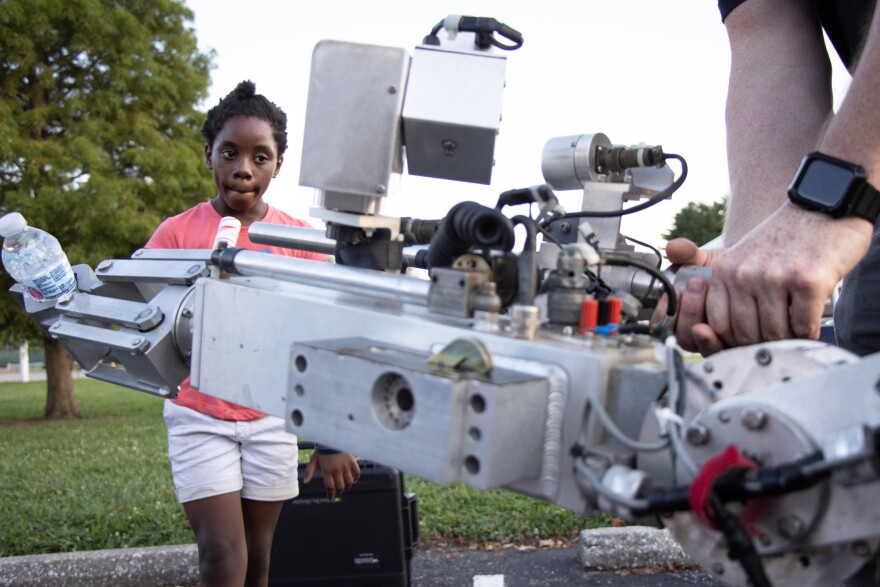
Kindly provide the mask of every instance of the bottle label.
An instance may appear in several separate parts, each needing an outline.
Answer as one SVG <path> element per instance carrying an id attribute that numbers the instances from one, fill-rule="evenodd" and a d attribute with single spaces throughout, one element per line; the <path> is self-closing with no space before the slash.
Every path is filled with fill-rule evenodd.
<path id="1" fill-rule="evenodd" d="M 72 291 L 76 288 L 76 279 L 68 260 L 63 258 L 47 271 L 37 276 L 33 279 L 22 283 L 27 288 L 29 293 L 35 300 L 40 301 L 44 299 L 56 299 Z"/>
<path id="2" fill-rule="evenodd" d="M 241 228 L 241 223 L 236 217 L 223 217 L 220 221 L 213 245 L 212 246 L 212 251 L 222 247 L 235 247 L 238 240 Z"/>

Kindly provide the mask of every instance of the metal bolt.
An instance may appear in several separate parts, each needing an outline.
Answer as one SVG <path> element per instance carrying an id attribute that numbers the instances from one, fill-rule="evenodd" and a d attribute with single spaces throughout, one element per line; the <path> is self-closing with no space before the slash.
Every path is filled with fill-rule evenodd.
<path id="1" fill-rule="evenodd" d="M 713 363 L 707 361 L 703 363 L 703 368 L 704 372 L 708 373 L 712 373 L 714 371 L 714 367 Z"/>
<path id="2" fill-rule="evenodd" d="M 694 445 L 699 446 L 705 445 L 709 441 L 710 433 L 706 427 L 698 424 L 691 424 L 686 431 L 686 437 L 689 442 Z"/>
<path id="3" fill-rule="evenodd" d="M 137 257 L 137 256 L 141 256 L 143 252 L 143 249 L 140 249 L 134 252 L 132 256 Z"/>
<path id="4" fill-rule="evenodd" d="M 139 313 L 135 318 L 135 320 L 140 320 L 144 319 L 148 317 L 154 313 L 154 309 L 152 308 L 148 308 Z"/>
<path id="5" fill-rule="evenodd" d="M 188 270 L 188 274 L 193 274 L 198 273 L 201 269 L 202 265 L 192 265 Z"/>
<path id="6" fill-rule="evenodd" d="M 870 555 L 871 550 L 869 545 L 866 541 L 862 540 L 857 540 L 852 543 L 851 548 L 852 553 L 856 556 L 861 557 L 866 557 Z"/>
<path id="7" fill-rule="evenodd" d="M 788 515 L 779 519 L 778 524 L 779 533 L 784 537 L 790 539 L 796 538 L 802 535 L 805 529 L 805 524 L 801 519 L 794 515 Z"/>
<path id="8" fill-rule="evenodd" d="M 388 91 L 389 94 L 396 94 L 397 90 L 396 86 L 389 86 Z"/>
<path id="9" fill-rule="evenodd" d="M 188 309 L 183 309 L 181 312 L 181 316 L 184 318 L 189 318 L 193 316 L 193 312 L 190 309 L 186 308 Z"/>
<path id="10" fill-rule="evenodd" d="M 730 415 L 728 412 L 724 411 L 720 411 L 717 416 L 719 421 L 723 423 L 728 423 L 730 420 Z"/>
<path id="11" fill-rule="evenodd" d="M 136 337 L 130 341 L 130 346 L 135 347 L 139 346 L 143 341 L 143 339 L 139 337 Z"/>
<path id="12" fill-rule="evenodd" d="M 99 271 L 105 271 L 109 270 L 112 266 L 112 261 L 110 260 L 105 260 L 101 262 L 100 262 L 96 268 Z"/>
<path id="13" fill-rule="evenodd" d="M 376 189 L 376 193 L 380 194 L 384 194 L 386 192 L 387 188 L 384 184 L 379 184 Z"/>
<path id="14" fill-rule="evenodd" d="M 454 156 L 457 145 L 455 141 L 447 139 L 447 140 L 442 141 L 441 145 L 443 149 L 444 155 L 449 156 Z"/>
<path id="15" fill-rule="evenodd" d="M 741 417 L 742 424 L 747 428 L 751 430 L 759 430 L 765 426 L 767 419 L 766 415 L 762 410 L 751 408 L 744 410 Z"/>
<path id="16" fill-rule="evenodd" d="M 768 366 L 772 361 L 772 354 L 767 349 L 761 348 L 756 353 L 755 358 L 758 364 L 762 366 Z"/>
<path id="17" fill-rule="evenodd" d="M 572 227 L 570 222 L 561 222 L 559 226 L 561 232 L 564 233 L 568 233 L 570 232 Z"/>

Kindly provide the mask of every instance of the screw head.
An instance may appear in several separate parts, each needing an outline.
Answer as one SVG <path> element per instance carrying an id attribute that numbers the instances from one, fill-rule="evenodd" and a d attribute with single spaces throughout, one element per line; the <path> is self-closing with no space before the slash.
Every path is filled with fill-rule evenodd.
<path id="1" fill-rule="evenodd" d="M 870 555 L 871 550 L 869 545 L 866 541 L 862 540 L 855 540 L 851 545 L 851 550 L 853 554 L 859 557 L 866 557 Z"/>
<path id="2" fill-rule="evenodd" d="M 686 438 L 688 442 L 694 445 L 699 446 L 705 445 L 709 441 L 710 433 L 706 427 L 699 424 L 691 424 L 686 431 Z"/>
<path id="3" fill-rule="evenodd" d="M 759 430 L 764 427 L 767 421 L 766 413 L 761 410 L 753 408 L 749 408 L 744 410 L 741 417 L 742 424 L 747 428 L 751 430 Z"/>
<path id="4" fill-rule="evenodd" d="M 804 522 L 798 517 L 794 515 L 786 515 L 779 519 L 778 524 L 779 533 L 784 537 L 790 539 L 796 538 L 803 534 L 805 527 Z"/>
<path id="5" fill-rule="evenodd" d="M 761 366 L 765 366 L 769 365 L 772 361 L 772 355 L 768 349 L 762 348 L 756 352 L 755 357 L 756 362 Z"/>

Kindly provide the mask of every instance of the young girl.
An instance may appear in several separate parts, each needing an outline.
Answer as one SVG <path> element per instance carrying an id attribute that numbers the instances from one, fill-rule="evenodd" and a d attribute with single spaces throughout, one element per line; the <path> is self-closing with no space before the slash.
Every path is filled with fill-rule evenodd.
<path id="1" fill-rule="evenodd" d="M 285 431 L 283 420 L 216 398 L 191 388 L 189 378 L 181 384 L 177 399 L 165 401 L 164 415 L 168 432 L 169 456 L 176 493 L 191 525 L 198 543 L 201 587 L 232 586 L 258 587 L 268 585 L 269 559 L 274 530 L 284 501 L 297 496 L 297 438 Z M 270 183 L 280 170 L 287 145 L 286 114 L 262 95 L 256 95 L 254 83 L 245 80 L 208 112 L 202 131 L 207 167 L 212 170 L 217 192 L 215 197 L 163 222 L 147 243 L 146 248 L 211 248 L 222 216 L 233 216 L 242 222 L 237 247 L 291 256 L 323 260 L 323 255 L 282 248 L 255 245 L 247 237 L 247 226 L 256 221 L 304 226 L 308 225 L 268 205 L 262 198 Z M 304 481 L 309 482 L 317 466 L 321 466 L 328 497 L 333 499 L 355 484 L 361 472 L 352 454 L 318 448 L 309 463 Z"/>

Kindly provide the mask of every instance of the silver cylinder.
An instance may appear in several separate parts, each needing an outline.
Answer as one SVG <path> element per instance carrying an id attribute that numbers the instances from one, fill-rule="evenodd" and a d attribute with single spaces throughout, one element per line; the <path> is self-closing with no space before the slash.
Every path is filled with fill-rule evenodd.
<path id="1" fill-rule="evenodd" d="M 253 243 L 300 250 L 329 255 L 336 255 L 336 241 L 326 237 L 323 230 L 313 228 L 261 222 L 251 224 L 248 230 L 248 236 Z M 416 254 L 426 246 L 422 245 L 404 247 L 402 253 L 403 259 L 409 267 L 416 267 Z"/>
<path id="2" fill-rule="evenodd" d="M 585 183 L 589 181 L 597 181 L 600 175 L 597 171 L 596 155 L 599 148 L 610 149 L 613 145 L 605 134 L 597 133 L 552 138 L 545 144 L 542 155 L 542 171 L 545 181 L 556 191 L 582 189 Z"/>
<path id="3" fill-rule="evenodd" d="M 326 237 L 323 230 L 313 228 L 262 222 L 257 222 L 250 225 L 248 229 L 248 237 L 254 243 L 285 248 L 295 249 L 331 255 L 335 254 L 336 241 Z"/>
<path id="4" fill-rule="evenodd" d="M 251 251 L 243 250 L 238 252 L 234 258 L 235 271 L 240 275 L 265 277 L 314 286 L 327 286 L 354 294 L 427 306 L 427 298 L 430 285 L 428 281 L 402 275 L 355 268 L 278 255 L 272 255 Z"/>

